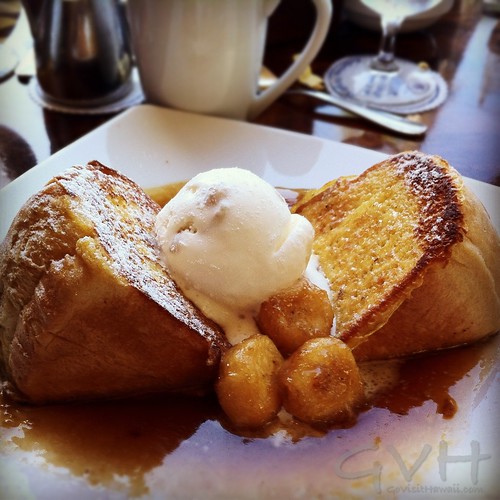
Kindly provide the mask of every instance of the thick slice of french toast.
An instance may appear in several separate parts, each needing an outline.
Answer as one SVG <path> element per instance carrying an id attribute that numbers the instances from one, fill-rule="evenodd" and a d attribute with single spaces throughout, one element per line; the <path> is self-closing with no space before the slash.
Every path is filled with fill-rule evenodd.
<path id="1" fill-rule="evenodd" d="M 333 290 L 337 335 L 351 346 L 357 359 L 374 359 L 400 356 L 472 342 L 500 330 L 500 240 L 483 206 L 467 188 L 459 174 L 442 158 L 415 152 L 407 152 L 393 156 L 369 169 L 357 177 L 341 178 L 305 195 L 294 207 L 294 211 L 307 217 L 314 226 L 316 234 L 313 246 Z"/>
<path id="2" fill-rule="evenodd" d="M 17 215 L 0 250 L 0 334 L 4 372 L 23 398 L 36 403 L 61 400 L 118 397 L 163 391 L 194 392 L 210 386 L 217 372 L 220 353 L 228 347 L 221 330 L 185 298 L 160 263 L 154 232 L 154 220 L 160 208 L 131 180 L 97 162 L 84 166 L 76 166 L 50 181 L 39 193 L 30 198 Z"/>

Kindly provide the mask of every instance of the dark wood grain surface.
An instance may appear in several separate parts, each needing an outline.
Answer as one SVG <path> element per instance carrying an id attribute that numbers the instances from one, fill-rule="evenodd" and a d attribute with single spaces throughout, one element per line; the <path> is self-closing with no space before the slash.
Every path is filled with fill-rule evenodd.
<path id="1" fill-rule="evenodd" d="M 259 124 L 290 130 L 390 153 L 411 149 L 418 149 L 443 156 L 464 175 L 500 186 L 500 18 L 485 12 L 481 0 L 456 0 L 451 10 L 432 26 L 400 35 L 397 42 L 397 55 L 416 61 L 426 61 L 445 78 L 449 85 L 449 95 L 445 103 L 437 109 L 412 117 L 427 124 L 430 128 L 424 136 L 412 138 L 388 132 L 363 120 L 346 114 L 331 106 L 303 96 L 284 95 L 254 121 Z M 0 187 L 12 179 L 111 118 L 111 114 L 91 116 L 59 113 L 43 109 L 28 95 L 29 77 L 14 75 L 0 83 Z M 266 65 L 278 74 L 289 65 L 294 54 L 300 51 L 313 21 L 313 12 L 307 0 L 285 0 L 271 20 L 265 60 Z M 379 33 L 357 26 L 347 18 L 340 2 L 336 2 L 336 10 L 328 38 L 312 66 L 314 73 L 322 75 L 334 60 L 349 54 L 374 53 L 378 49 Z M 31 48 L 31 37 L 25 18 L 23 14 L 8 41 L 23 58 Z"/>

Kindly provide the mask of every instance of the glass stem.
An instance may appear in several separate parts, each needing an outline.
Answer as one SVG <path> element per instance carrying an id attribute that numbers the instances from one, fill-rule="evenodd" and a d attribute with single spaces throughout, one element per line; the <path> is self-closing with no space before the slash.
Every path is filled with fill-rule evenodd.
<path id="1" fill-rule="evenodd" d="M 382 18 L 382 38 L 380 48 L 377 57 L 373 60 L 371 65 L 373 69 L 381 71 L 394 72 L 398 71 L 398 67 L 395 61 L 395 46 L 396 36 L 399 30 L 401 24 L 401 20 L 391 20 L 387 21 Z"/>

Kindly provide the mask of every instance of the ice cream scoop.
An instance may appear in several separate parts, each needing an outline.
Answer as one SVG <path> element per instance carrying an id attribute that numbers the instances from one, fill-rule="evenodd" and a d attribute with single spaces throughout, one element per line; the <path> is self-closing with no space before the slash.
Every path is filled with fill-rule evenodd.
<path id="1" fill-rule="evenodd" d="M 157 217 L 156 229 L 162 260 L 173 278 L 187 296 L 208 316 L 221 325 L 232 342 L 240 335 L 247 336 L 243 331 L 249 328 L 247 320 L 255 313 L 262 302 L 275 293 L 292 285 L 304 272 L 310 259 L 314 230 L 307 219 L 297 214 L 291 214 L 283 197 L 269 184 L 251 172 L 240 168 L 220 168 L 201 173 L 188 182 L 170 202 L 166 204 Z M 236 331 L 232 339 L 229 330 Z"/>

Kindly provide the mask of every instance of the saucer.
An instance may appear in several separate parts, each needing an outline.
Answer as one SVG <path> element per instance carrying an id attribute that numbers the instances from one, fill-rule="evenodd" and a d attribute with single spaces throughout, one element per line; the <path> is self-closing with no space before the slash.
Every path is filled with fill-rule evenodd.
<path id="1" fill-rule="evenodd" d="M 92 106 L 78 106 L 71 104 L 59 102 L 49 98 L 42 90 L 36 77 L 31 79 L 29 86 L 29 93 L 32 99 L 43 108 L 53 111 L 70 114 L 87 115 L 110 114 L 117 113 L 138 104 L 143 103 L 144 97 L 140 83 L 137 79 L 132 78 L 129 88 L 123 96 L 110 102 Z"/>
<path id="2" fill-rule="evenodd" d="M 342 100 L 396 114 L 405 115 L 420 113 L 435 109 L 445 101 L 448 95 L 448 87 L 446 82 L 439 73 L 431 70 L 422 70 L 421 94 L 421 99 L 410 102 L 404 94 L 404 85 L 391 85 L 391 79 L 382 72 L 373 72 L 370 92 L 377 94 L 378 103 L 372 102 L 368 105 L 362 98 L 364 87 L 360 89 L 355 88 L 359 83 L 358 75 L 360 68 L 364 69 L 367 65 L 367 59 L 372 60 L 374 56 L 361 55 L 345 57 L 335 62 L 326 72 L 324 76 L 325 86 L 329 93 Z M 396 58 L 397 64 L 400 72 L 413 71 L 414 63 Z M 398 104 L 398 97 L 406 101 Z"/>

